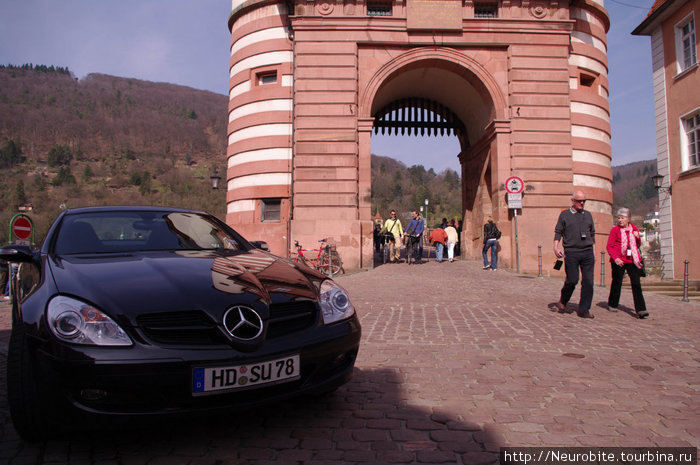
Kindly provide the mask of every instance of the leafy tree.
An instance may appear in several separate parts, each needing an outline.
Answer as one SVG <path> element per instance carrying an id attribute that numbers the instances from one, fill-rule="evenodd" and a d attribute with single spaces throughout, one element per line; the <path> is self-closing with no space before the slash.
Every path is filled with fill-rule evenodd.
<path id="1" fill-rule="evenodd" d="M 130 183 L 135 186 L 140 186 L 142 183 L 142 177 L 141 173 L 137 172 L 132 172 L 130 178 Z"/>
<path id="2" fill-rule="evenodd" d="M 22 155 L 21 149 L 17 143 L 13 140 L 9 140 L 1 150 L 0 148 L 0 167 L 6 168 L 10 168 L 24 161 L 26 159 Z"/>
<path id="3" fill-rule="evenodd" d="M 64 184 L 76 184 L 76 180 L 71 172 L 70 168 L 66 166 L 62 166 L 59 170 L 56 176 L 52 181 L 53 186 L 60 186 Z"/>
<path id="4" fill-rule="evenodd" d="M 86 164 L 83 170 L 82 176 L 83 180 L 87 181 L 88 180 L 93 177 L 94 174 L 89 164 Z"/>
<path id="5" fill-rule="evenodd" d="M 40 192 L 44 192 L 46 190 L 46 186 L 47 184 L 45 179 L 43 175 L 37 173 L 37 174 L 34 175 L 33 180 L 33 184 L 35 189 Z"/>
<path id="6" fill-rule="evenodd" d="M 391 198 L 395 199 L 401 196 L 403 191 L 402 188 L 402 178 L 399 172 L 397 171 L 394 176 L 391 186 Z"/>
<path id="7" fill-rule="evenodd" d="M 652 178 L 648 175 L 642 187 L 642 191 L 644 199 L 649 199 L 657 196 L 657 191 L 654 186 Z"/>
<path id="8" fill-rule="evenodd" d="M 141 181 L 139 191 L 143 197 L 144 195 L 152 193 L 152 177 L 148 171 L 144 171 L 141 177 Z"/>
<path id="9" fill-rule="evenodd" d="M 414 183 L 418 184 L 422 184 L 424 182 L 424 178 L 426 173 L 425 168 L 421 165 L 412 165 L 408 170 L 410 176 Z"/>
<path id="10" fill-rule="evenodd" d="M 17 205 L 21 205 L 26 204 L 27 200 L 24 188 L 24 183 L 22 180 L 18 180 L 15 189 L 15 198 Z"/>
<path id="11" fill-rule="evenodd" d="M 48 155 L 47 162 L 50 167 L 63 166 L 68 165 L 72 159 L 72 154 L 70 148 L 67 146 L 59 145 L 55 144 L 50 150 Z"/>

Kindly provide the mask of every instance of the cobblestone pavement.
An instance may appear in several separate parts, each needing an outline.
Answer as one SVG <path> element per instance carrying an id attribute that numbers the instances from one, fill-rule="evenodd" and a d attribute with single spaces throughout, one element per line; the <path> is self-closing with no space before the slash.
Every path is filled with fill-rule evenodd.
<path id="1" fill-rule="evenodd" d="M 353 380 L 330 396 L 319 399 L 305 399 L 240 414 L 130 425 L 114 431 L 76 434 L 37 444 L 22 443 L 9 421 L 4 383 L 0 389 L 0 464 L 180 464 L 185 465 L 411 463 L 494 464 L 501 446 L 700 446 L 700 355 L 698 351 L 700 305 L 658 295 L 646 295 L 650 318 L 638 321 L 633 314 L 631 293 L 624 289 L 619 313 L 610 313 L 604 308 L 608 289 L 595 286 L 593 321 L 576 317 L 577 290 L 566 314 L 554 310 L 562 280 L 524 276 L 505 271 L 482 271 L 478 261 L 459 261 L 439 264 L 433 261 L 419 265 L 393 264 L 338 278 L 350 292 L 363 324 L 363 340 Z M 6 303 L 0 306 L 0 362 L 3 375 L 10 327 Z"/>

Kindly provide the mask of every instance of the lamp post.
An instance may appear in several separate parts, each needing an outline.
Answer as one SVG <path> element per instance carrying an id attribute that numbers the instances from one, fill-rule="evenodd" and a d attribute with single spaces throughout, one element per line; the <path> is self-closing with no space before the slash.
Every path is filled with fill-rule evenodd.
<path id="1" fill-rule="evenodd" d="M 424 233 L 427 238 L 428 228 L 428 215 L 429 205 L 429 201 L 426 197 L 425 201 L 425 222 Z M 430 253 L 430 244 L 428 241 L 428 251 L 426 260 L 429 261 Z"/>
<path id="2" fill-rule="evenodd" d="M 652 178 L 653 184 L 656 190 L 661 193 L 662 192 L 668 192 L 670 196 L 671 194 L 672 196 L 672 188 L 669 182 L 669 187 L 662 187 L 664 176 L 662 175 L 656 174 L 658 175 L 652 176 Z"/>
<path id="3" fill-rule="evenodd" d="M 211 174 L 210 178 L 212 186 L 212 189 L 218 189 L 219 183 L 220 179 L 222 178 L 218 175 L 218 171 L 216 167 L 214 167 Z"/>
<path id="4" fill-rule="evenodd" d="M 429 201 L 426 197 L 425 202 L 425 215 L 426 229 L 428 226 L 428 209 Z"/>

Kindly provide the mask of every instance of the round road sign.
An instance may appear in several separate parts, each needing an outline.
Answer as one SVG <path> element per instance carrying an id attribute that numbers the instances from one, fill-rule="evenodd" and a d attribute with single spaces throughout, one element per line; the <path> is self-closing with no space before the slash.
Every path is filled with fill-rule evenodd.
<path id="1" fill-rule="evenodd" d="M 18 216 L 13 222 L 12 227 L 12 231 L 16 238 L 23 240 L 27 239 L 31 236 L 32 230 L 32 225 L 28 218 L 22 216 Z"/>
<path id="2" fill-rule="evenodd" d="M 524 188 L 524 183 L 522 179 L 516 176 L 512 176 L 507 179 L 505 183 L 505 187 L 508 193 L 514 194 L 518 194 L 523 192 Z"/>

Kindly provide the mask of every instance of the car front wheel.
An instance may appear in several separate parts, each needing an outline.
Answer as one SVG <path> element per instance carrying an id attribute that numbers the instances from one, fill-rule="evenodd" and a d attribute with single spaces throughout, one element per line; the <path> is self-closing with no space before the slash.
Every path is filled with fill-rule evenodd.
<path id="1" fill-rule="evenodd" d="M 37 383 L 34 361 L 27 343 L 27 337 L 21 323 L 15 323 L 12 328 L 7 359 L 7 371 L 6 375 L 8 400 L 12 420 L 15 428 L 20 436 L 26 440 L 40 440 L 45 438 L 48 432 L 47 422 L 46 420 L 49 413 L 45 408 L 45 401 L 40 393 L 41 389 Z"/>

